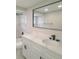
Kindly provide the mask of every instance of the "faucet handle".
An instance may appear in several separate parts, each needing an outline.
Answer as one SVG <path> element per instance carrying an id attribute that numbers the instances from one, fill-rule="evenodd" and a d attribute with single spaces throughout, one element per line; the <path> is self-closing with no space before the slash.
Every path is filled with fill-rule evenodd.
<path id="1" fill-rule="evenodd" d="M 56 35 L 51 35 L 51 36 L 53 39 L 54 41 L 56 39 Z"/>
<path id="2" fill-rule="evenodd" d="M 60 40 L 58 39 L 55 40 L 58 42 L 60 42 Z"/>
<path id="3" fill-rule="evenodd" d="M 51 35 L 51 37 L 55 37 L 57 35 L 53 34 L 55 35 Z"/>
<path id="4" fill-rule="evenodd" d="M 50 40 L 53 38 L 49 37 Z"/>

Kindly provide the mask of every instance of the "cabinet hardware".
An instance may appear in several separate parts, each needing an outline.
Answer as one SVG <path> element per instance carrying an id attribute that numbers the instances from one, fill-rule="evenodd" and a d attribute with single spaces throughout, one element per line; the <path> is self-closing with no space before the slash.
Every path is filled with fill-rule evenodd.
<path id="1" fill-rule="evenodd" d="M 40 55 L 40 59 L 44 59 L 41 57 Z"/>
<path id="2" fill-rule="evenodd" d="M 24 45 L 24 48 L 27 49 L 27 47 L 28 46 Z"/>

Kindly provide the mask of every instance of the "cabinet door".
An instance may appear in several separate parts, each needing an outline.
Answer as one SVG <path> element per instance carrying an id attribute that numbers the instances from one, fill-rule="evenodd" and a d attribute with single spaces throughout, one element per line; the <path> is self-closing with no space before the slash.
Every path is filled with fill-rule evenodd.
<path id="1" fill-rule="evenodd" d="M 40 56 L 37 54 L 31 53 L 31 59 L 40 59 Z"/>
<path id="2" fill-rule="evenodd" d="M 31 44 L 30 42 L 31 46 L 31 59 L 40 59 L 41 54 L 39 53 L 41 53 L 38 48 L 37 44 L 31 41 L 30 40 Z"/>
<path id="3" fill-rule="evenodd" d="M 49 50 L 50 49 L 44 48 L 43 49 L 43 53 L 42 53 L 44 58 L 47 59 L 62 59 L 62 56 L 54 52 Z"/>
<path id="4" fill-rule="evenodd" d="M 29 41 L 23 38 L 23 55 L 28 59 L 30 59 L 30 55 L 31 53 L 30 49 L 30 45 Z"/>

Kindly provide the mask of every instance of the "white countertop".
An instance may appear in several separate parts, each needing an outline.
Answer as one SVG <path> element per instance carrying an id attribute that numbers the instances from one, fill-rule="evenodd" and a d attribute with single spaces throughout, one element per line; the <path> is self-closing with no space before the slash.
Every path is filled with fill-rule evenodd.
<path id="1" fill-rule="evenodd" d="M 62 47 L 60 46 L 56 46 L 54 43 L 54 46 L 49 46 L 43 43 L 42 40 L 43 40 L 49 36 L 44 37 L 46 36 L 38 33 L 33 33 L 31 34 L 26 34 L 22 36 L 30 40 L 31 40 L 36 43 L 49 49 L 50 50 L 59 54 L 62 55 Z M 41 36 L 42 36 L 42 37 L 41 38 Z"/>

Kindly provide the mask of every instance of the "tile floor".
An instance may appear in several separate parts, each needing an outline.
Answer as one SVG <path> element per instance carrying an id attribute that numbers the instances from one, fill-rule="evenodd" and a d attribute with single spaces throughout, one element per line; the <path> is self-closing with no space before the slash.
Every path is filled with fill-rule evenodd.
<path id="1" fill-rule="evenodd" d="M 22 48 L 16 48 L 16 59 L 26 59 L 22 54 Z"/>

